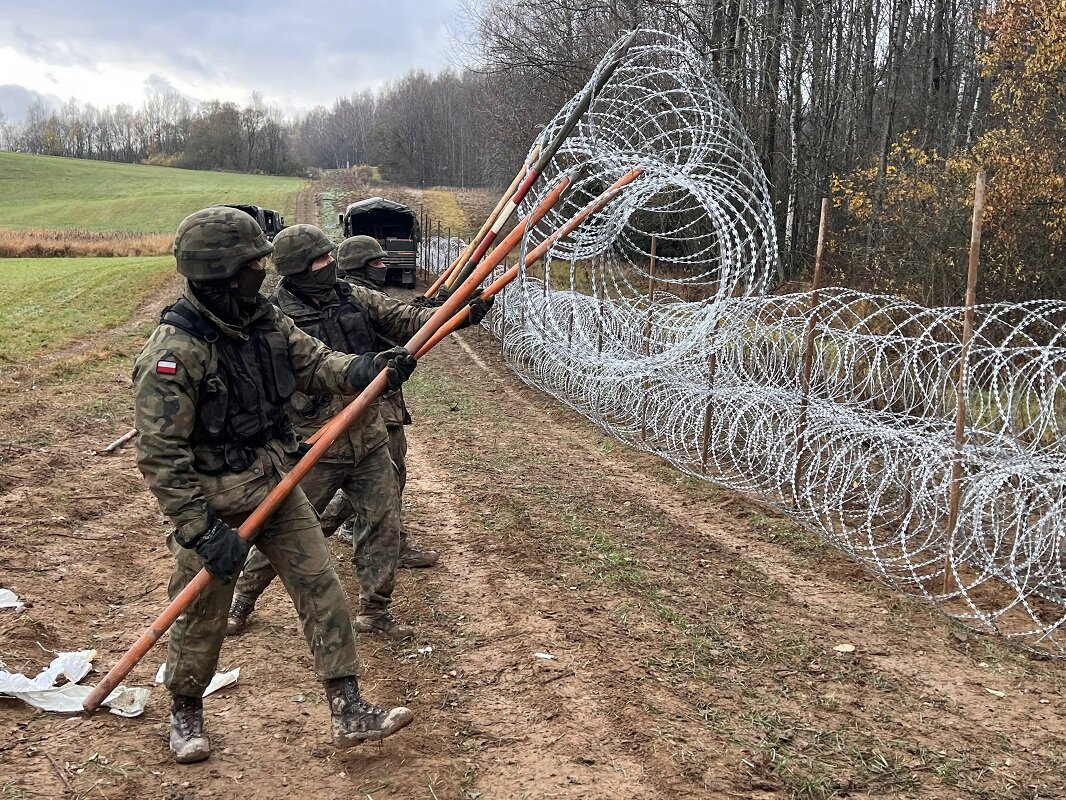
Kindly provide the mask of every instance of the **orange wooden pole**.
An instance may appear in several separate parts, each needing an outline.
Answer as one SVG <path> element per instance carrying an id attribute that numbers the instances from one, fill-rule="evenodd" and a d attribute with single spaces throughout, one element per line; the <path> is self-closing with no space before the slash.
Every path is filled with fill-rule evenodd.
<path id="1" fill-rule="evenodd" d="M 541 147 L 538 143 L 533 149 L 492 211 L 486 218 L 476 235 L 468 244 L 460 255 L 436 280 L 426 292 L 424 296 L 429 297 L 436 293 L 444 284 L 466 265 L 470 257 L 492 227 L 508 200 L 512 197 L 531 166 L 539 156 Z"/>
<path id="2" fill-rule="evenodd" d="M 539 245 L 527 254 L 523 264 L 527 269 L 540 260 L 555 243 L 572 232 L 590 216 L 600 210 L 617 197 L 621 190 L 635 180 L 644 171 L 638 168 L 629 171 L 577 214 L 569 221 L 550 235 Z M 421 357 L 445 337 L 459 328 L 469 318 L 469 307 L 463 307 L 455 316 L 440 327 L 427 344 L 415 357 Z M 482 293 L 482 298 L 495 295 L 508 285 L 519 274 L 520 264 L 515 264 L 490 284 Z M 515 244 L 521 239 L 521 231 L 526 225 L 518 225 L 501 247 L 519 231 Z M 533 220 L 533 225 L 539 220 Z"/>

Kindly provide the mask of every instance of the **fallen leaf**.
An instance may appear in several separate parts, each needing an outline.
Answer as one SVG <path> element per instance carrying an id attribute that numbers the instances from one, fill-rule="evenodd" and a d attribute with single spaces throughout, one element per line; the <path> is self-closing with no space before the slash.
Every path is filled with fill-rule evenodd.
<path id="1" fill-rule="evenodd" d="M 849 653 L 854 652 L 856 648 L 853 644 L 847 643 L 841 643 L 834 647 L 834 651 L 845 653 Z"/>
<path id="2" fill-rule="evenodd" d="M 996 697 L 1001 698 L 1005 697 L 1005 693 L 1001 691 L 989 688 L 986 687 L 986 691 Z"/>

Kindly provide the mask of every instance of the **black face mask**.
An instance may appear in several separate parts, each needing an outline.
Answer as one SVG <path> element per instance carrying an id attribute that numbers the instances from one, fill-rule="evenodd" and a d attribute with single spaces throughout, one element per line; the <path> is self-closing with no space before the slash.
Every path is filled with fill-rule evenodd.
<path id="1" fill-rule="evenodd" d="M 188 281 L 194 294 L 201 303 L 221 320 L 233 325 L 240 325 L 247 321 L 258 305 L 258 292 L 265 278 L 265 270 L 254 270 L 244 265 L 231 279 L 216 281 Z"/>
<path id="2" fill-rule="evenodd" d="M 336 300 L 335 286 L 337 282 L 337 264 L 335 262 L 314 272 L 309 269 L 294 275 L 286 276 L 281 284 L 305 300 L 319 304 L 323 304 Z"/>
<path id="3" fill-rule="evenodd" d="M 239 270 L 230 284 L 235 290 L 239 300 L 242 304 L 254 306 L 258 297 L 260 289 L 266 277 L 265 269 L 253 269 L 246 265 Z"/>
<path id="4" fill-rule="evenodd" d="M 306 283 L 310 285 L 325 287 L 332 287 L 337 281 L 337 264 L 334 262 L 326 267 L 316 270 L 311 270 L 296 277 L 303 278 Z"/>
<path id="5" fill-rule="evenodd" d="M 387 272 L 387 267 L 373 267 L 368 264 L 364 268 L 364 274 L 370 282 L 378 286 L 384 286 L 386 282 Z"/>

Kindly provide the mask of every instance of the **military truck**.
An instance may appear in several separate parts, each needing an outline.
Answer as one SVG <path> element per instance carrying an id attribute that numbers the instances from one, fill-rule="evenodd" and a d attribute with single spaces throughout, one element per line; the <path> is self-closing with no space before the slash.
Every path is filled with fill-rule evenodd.
<path id="1" fill-rule="evenodd" d="M 276 211 L 249 204 L 224 204 L 228 207 L 235 208 L 247 213 L 257 221 L 269 240 L 273 240 L 277 233 L 286 227 L 282 214 Z"/>
<path id="2" fill-rule="evenodd" d="M 404 204 L 381 197 L 372 197 L 348 205 L 344 213 L 338 216 L 345 238 L 357 235 L 368 235 L 376 238 L 388 254 L 385 260 L 387 269 L 386 281 L 408 288 L 414 288 L 416 279 L 416 256 L 421 233 L 417 214 Z"/>

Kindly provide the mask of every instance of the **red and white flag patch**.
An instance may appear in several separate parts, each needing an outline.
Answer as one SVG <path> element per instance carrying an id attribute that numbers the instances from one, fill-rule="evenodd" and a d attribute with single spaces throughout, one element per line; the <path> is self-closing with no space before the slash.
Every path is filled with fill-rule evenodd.
<path id="1" fill-rule="evenodd" d="M 170 360 L 158 360 L 156 367 L 156 372 L 158 373 L 171 375 L 177 373 L 177 362 Z"/>

